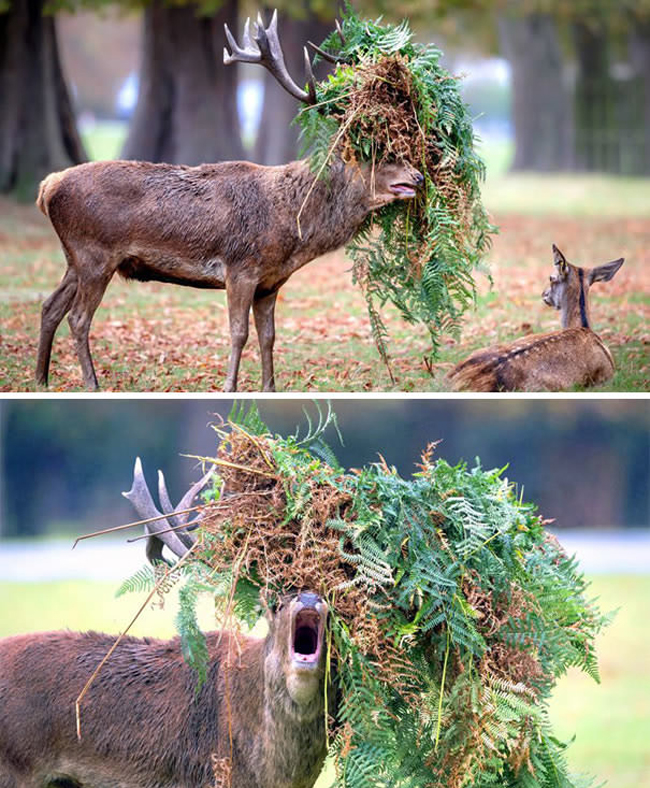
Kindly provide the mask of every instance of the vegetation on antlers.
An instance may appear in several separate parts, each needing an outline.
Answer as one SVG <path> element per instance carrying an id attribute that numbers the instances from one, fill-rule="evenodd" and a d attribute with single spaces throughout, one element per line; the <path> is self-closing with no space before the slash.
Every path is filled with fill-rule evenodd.
<path id="1" fill-rule="evenodd" d="M 347 160 L 370 161 L 376 164 L 386 160 L 407 161 L 425 175 L 425 186 L 415 200 L 391 205 L 369 217 L 348 248 L 354 262 L 353 275 L 365 294 L 375 342 L 384 360 L 388 362 L 386 344 L 387 332 L 378 310 L 390 299 L 409 322 L 424 322 L 428 328 L 435 353 L 442 332 L 457 329 L 462 315 L 475 298 L 473 272 L 490 246 L 490 234 L 496 231 L 480 201 L 480 185 L 486 170 L 474 147 L 475 141 L 469 109 L 461 99 L 458 80 L 440 65 L 441 52 L 433 45 L 414 44 L 407 22 L 394 26 L 361 20 L 348 5 L 343 15 L 342 34 L 335 32 L 323 43 L 323 49 L 339 61 L 334 74 L 317 85 L 316 107 L 301 109 L 296 119 L 302 130 L 303 154 L 308 155 L 316 172 L 326 172 L 325 164 L 336 154 Z"/>
<path id="2" fill-rule="evenodd" d="M 201 636 L 194 625 L 195 589 L 207 589 L 214 595 L 231 627 L 233 615 L 253 623 L 286 593 L 308 586 L 320 592 L 330 605 L 329 663 L 339 699 L 336 719 L 330 719 L 330 755 L 335 762 L 338 788 L 365 788 L 397 785 L 483 788 L 489 785 L 534 788 L 582 785 L 569 774 L 561 743 L 554 737 L 548 716 L 548 700 L 557 678 L 573 665 L 599 680 L 593 639 L 607 620 L 585 596 L 586 583 L 575 563 L 546 532 L 532 505 L 523 502 L 502 472 L 435 460 L 429 445 L 416 474 L 405 480 L 384 461 L 345 473 L 321 440 L 322 432 L 335 418 L 330 412 L 304 436 L 272 437 L 255 410 L 238 410 L 218 432 L 221 439 L 216 457 L 221 479 L 205 508 L 200 548 L 184 571 L 193 590 L 181 597 L 180 630 L 188 644 L 185 650 L 200 672 Z"/>

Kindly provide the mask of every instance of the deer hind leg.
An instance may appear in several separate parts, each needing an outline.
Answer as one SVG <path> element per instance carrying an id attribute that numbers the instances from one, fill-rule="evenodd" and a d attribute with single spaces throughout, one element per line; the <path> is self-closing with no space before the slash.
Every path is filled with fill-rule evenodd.
<path id="1" fill-rule="evenodd" d="M 104 265 L 97 259 L 93 260 L 94 266 L 89 258 L 86 262 L 91 264 L 79 269 L 79 282 L 68 319 L 83 377 L 85 386 L 90 390 L 97 390 L 99 387 L 89 347 L 89 332 L 91 323 L 96 310 L 100 304 L 107 286 L 111 279 L 114 269 Z"/>
<path id="2" fill-rule="evenodd" d="M 231 352 L 228 370 L 224 388 L 224 392 L 233 392 L 237 390 L 237 380 L 241 354 L 248 339 L 249 325 L 249 315 L 257 282 L 227 276 L 226 285 L 231 343 Z"/>
<path id="3" fill-rule="evenodd" d="M 69 264 L 62 280 L 57 288 L 44 302 L 42 309 L 41 325 L 35 377 L 38 385 L 47 386 L 52 346 L 56 331 L 62 319 L 70 309 L 77 290 L 77 273 Z"/>
<path id="4" fill-rule="evenodd" d="M 274 313 L 277 296 L 277 291 L 253 301 L 253 311 L 260 349 L 262 366 L 262 391 L 275 391 L 274 367 L 273 362 L 273 351 L 275 339 L 275 328 Z"/>

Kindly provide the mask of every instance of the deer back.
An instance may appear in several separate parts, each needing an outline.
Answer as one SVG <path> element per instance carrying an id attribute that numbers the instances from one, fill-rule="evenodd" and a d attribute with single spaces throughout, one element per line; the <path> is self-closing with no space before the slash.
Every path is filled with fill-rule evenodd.
<path id="1" fill-rule="evenodd" d="M 601 383 L 613 376 L 614 366 L 610 352 L 599 337 L 588 328 L 572 328 L 559 331 L 525 337 L 512 343 L 498 345 L 476 351 L 458 365 L 449 373 L 448 379 L 455 391 L 467 390 L 483 392 L 510 391 L 558 391 L 578 386 L 589 386 Z"/>
<path id="2" fill-rule="evenodd" d="M 85 684 L 114 641 L 114 636 L 97 633 L 55 632 L 16 636 L 0 640 L 0 786 L 44 785 L 58 778 L 60 786 L 91 785 L 95 788 L 206 788 L 214 784 L 213 758 L 231 759 L 232 788 L 310 788 L 316 781 L 325 756 L 322 675 L 306 717 L 287 692 L 287 650 L 275 647 L 279 637 L 288 638 L 288 616 L 263 640 L 220 631 L 207 635 L 209 662 L 206 682 L 197 690 L 196 674 L 184 662 L 178 637 L 169 641 L 125 637 L 93 682 L 81 706 L 81 740 L 76 736 L 75 701 Z"/>
<path id="3" fill-rule="evenodd" d="M 197 693 L 196 677 L 183 660 L 179 640 L 164 641 L 126 637 L 91 686 L 81 708 L 81 740 L 76 739 L 75 699 L 114 641 L 112 636 L 96 633 L 55 632 L 14 637 L 0 641 L 0 763 L 12 764 L 18 773 L 29 773 L 35 781 L 55 774 L 68 774 L 83 785 L 141 786 L 208 786 L 212 781 L 211 754 L 227 755 L 228 720 L 224 688 L 224 666 L 232 635 L 214 633 L 208 636 L 210 663 L 206 682 Z M 238 645 L 242 653 L 232 681 L 233 704 L 248 717 L 240 723 L 255 728 L 260 715 L 263 692 L 262 642 L 248 639 Z"/>

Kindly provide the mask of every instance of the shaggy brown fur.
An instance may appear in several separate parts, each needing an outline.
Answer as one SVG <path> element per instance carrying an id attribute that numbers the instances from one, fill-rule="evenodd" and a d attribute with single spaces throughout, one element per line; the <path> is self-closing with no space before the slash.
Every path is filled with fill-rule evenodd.
<path id="1" fill-rule="evenodd" d="M 621 259 L 590 269 L 583 269 L 569 264 L 560 250 L 553 244 L 556 274 L 550 276 L 550 286 L 542 295 L 544 302 L 560 311 L 563 330 L 523 337 L 511 343 L 492 346 L 475 352 L 455 367 L 447 377 L 453 389 L 489 392 L 506 391 L 560 391 L 576 386 L 586 387 L 599 384 L 609 379 L 614 374 L 614 364 L 611 354 L 598 335 L 591 330 L 588 293 L 591 284 L 596 281 L 610 281 L 623 263 Z"/>
<path id="2" fill-rule="evenodd" d="M 0 640 L 0 788 L 209 788 L 214 785 L 213 760 L 229 763 L 232 788 L 310 788 L 317 779 L 325 754 L 323 692 L 325 648 L 321 649 L 319 662 L 306 674 L 297 670 L 288 654 L 292 623 L 293 602 L 280 609 L 264 641 L 223 631 L 207 635 L 210 659 L 207 679 L 197 694 L 195 676 L 182 657 L 179 640 L 125 638 L 91 686 L 81 708 L 81 740 L 76 740 L 75 699 L 115 639 L 111 636 L 97 633 L 55 632 L 17 636 Z"/>

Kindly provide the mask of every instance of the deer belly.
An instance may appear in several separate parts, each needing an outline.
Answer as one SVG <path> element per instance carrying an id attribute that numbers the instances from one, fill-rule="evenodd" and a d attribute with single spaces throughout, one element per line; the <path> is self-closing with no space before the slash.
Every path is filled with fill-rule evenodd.
<path id="1" fill-rule="evenodd" d="M 148 255 L 131 255 L 123 259 L 118 268 L 119 274 L 125 278 L 141 281 L 156 281 L 192 287 L 211 289 L 223 289 L 225 285 L 225 264 L 221 258 L 212 258 L 197 260 L 162 254 Z"/>

